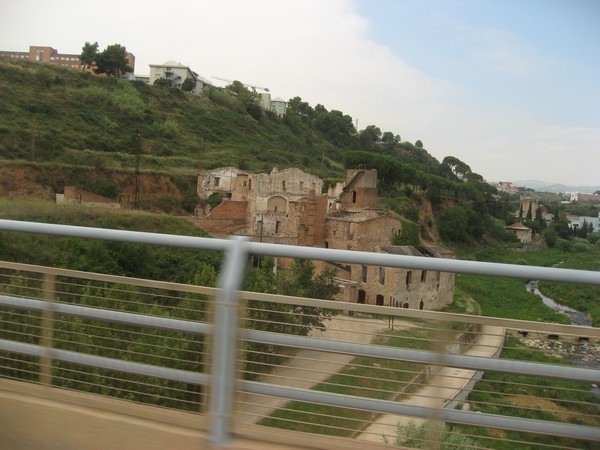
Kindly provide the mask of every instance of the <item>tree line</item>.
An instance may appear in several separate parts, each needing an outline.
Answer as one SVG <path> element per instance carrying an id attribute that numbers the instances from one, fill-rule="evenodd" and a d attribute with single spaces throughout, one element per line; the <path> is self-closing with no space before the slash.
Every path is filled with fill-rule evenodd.
<path id="1" fill-rule="evenodd" d="M 91 43 L 86 41 L 79 58 L 82 64 L 83 70 L 92 70 L 97 74 L 104 74 L 111 76 L 119 77 L 126 73 L 131 72 L 133 69 L 129 66 L 129 62 L 127 58 L 127 51 L 125 47 L 119 44 L 108 45 L 103 51 L 99 51 L 99 47 L 98 42 Z"/>

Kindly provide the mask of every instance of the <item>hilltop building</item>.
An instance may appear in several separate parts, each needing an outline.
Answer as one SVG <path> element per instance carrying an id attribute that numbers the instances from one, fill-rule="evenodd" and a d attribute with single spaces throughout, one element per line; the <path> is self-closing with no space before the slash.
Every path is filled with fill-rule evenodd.
<path id="1" fill-rule="evenodd" d="M 532 230 L 528 227 L 519 222 L 518 222 L 506 227 L 507 230 L 512 231 L 521 243 L 528 243 L 532 241 Z"/>
<path id="2" fill-rule="evenodd" d="M 157 79 L 165 79 L 170 81 L 173 87 L 181 89 L 182 86 L 186 79 L 190 79 L 194 82 L 194 87 L 191 92 L 196 93 L 201 93 L 205 86 L 212 86 L 212 83 L 204 78 L 200 77 L 197 73 L 192 71 L 189 67 L 173 60 L 169 60 L 163 64 L 150 64 L 150 74 L 148 77 L 142 76 L 136 76 L 136 79 L 144 81 L 152 86 Z"/>
<path id="3" fill-rule="evenodd" d="M 0 57 L 6 57 L 21 60 L 26 60 L 40 62 L 68 67 L 81 71 L 88 70 L 84 68 L 79 58 L 81 54 L 66 54 L 60 53 L 54 48 L 47 46 L 29 46 L 29 52 L 5 51 L 0 51 Z M 127 53 L 126 57 L 127 57 L 129 67 L 134 71 L 135 67 L 135 56 L 131 53 Z"/>
<path id="4" fill-rule="evenodd" d="M 272 111 L 280 117 L 285 116 L 287 109 L 287 102 L 284 100 L 278 97 L 272 99 L 270 93 L 266 92 L 260 94 L 260 106 L 264 109 L 268 111 Z"/>

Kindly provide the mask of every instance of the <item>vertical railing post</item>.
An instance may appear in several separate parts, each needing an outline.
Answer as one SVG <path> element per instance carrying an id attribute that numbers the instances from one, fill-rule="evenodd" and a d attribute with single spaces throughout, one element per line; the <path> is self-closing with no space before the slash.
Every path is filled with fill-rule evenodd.
<path id="1" fill-rule="evenodd" d="M 214 312 L 215 326 L 212 338 L 212 354 L 211 377 L 209 389 L 210 438 L 211 444 L 215 447 L 223 447 L 227 445 L 230 439 L 233 416 L 234 397 L 235 393 L 236 363 L 238 349 L 239 327 L 239 294 L 244 274 L 247 257 L 247 238 L 235 237 L 232 241 L 229 249 L 226 253 L 221 272 L 219 283 L 220 290 L 217 296 Z"/>
<path id="2" fill-rule="evenodd" d="M 54 317 L 53 304 L 55 297 L 56 276 L 51 274 L 45 273 L 43 277 L 42 289 L 44 298 L 46 301 L 46 306 L 42 312 L 41 317 L 41 336 L 40 343 L 43 348 L 43 352 L 40 361 L 40 383 L 48 386 L 52 384 L 52 358 L 51 354 L 53 346 L 54 322 Z"/>

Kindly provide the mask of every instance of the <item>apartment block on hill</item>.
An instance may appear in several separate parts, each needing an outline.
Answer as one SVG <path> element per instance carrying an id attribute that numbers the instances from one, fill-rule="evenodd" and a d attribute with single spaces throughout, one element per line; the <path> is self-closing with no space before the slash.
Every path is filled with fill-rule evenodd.
<path id="1" fill-rule="evenodd" d="M 170 60 L 162 64 L 150 64 L 150 73 L 147 80 L 148 84 L 153 85 L 156 80 L 161 79 L 170 80 L 172 87 L 181 89 L 182 86 L 186 79 L 191 79 L 194 85 L 194 87 L 191 92 L 196 93 L 201 93 L 205 86 L 212 86 L 212 83 L 197 74 L 188 67 L 174 60 Z M 136 79 L 147 81 L 144 76 L 136 76 Z"/>

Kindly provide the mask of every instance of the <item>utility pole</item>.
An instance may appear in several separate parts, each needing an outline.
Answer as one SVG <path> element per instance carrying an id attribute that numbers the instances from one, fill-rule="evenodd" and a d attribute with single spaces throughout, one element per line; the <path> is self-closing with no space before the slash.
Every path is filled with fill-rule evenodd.
<path id="1" fill-rule="evenodd" d="M 138 131 L 135 138 L 135 146 L 136 158 L 134 180 L 134 198 L 133 205 L 135 210 L 139 209 L 139 180 L 140 170 L 141 148 L 141 144 L 140 140 L 141 136 Z"/>
<path id="2" fill-rule="evenodd" d="M 36 156 L 36 131 L 37 133 L 36 126 L 36 121 L 35 116 L 32 121 L 31 134 L 31 160 L 35 162 Z"/>

